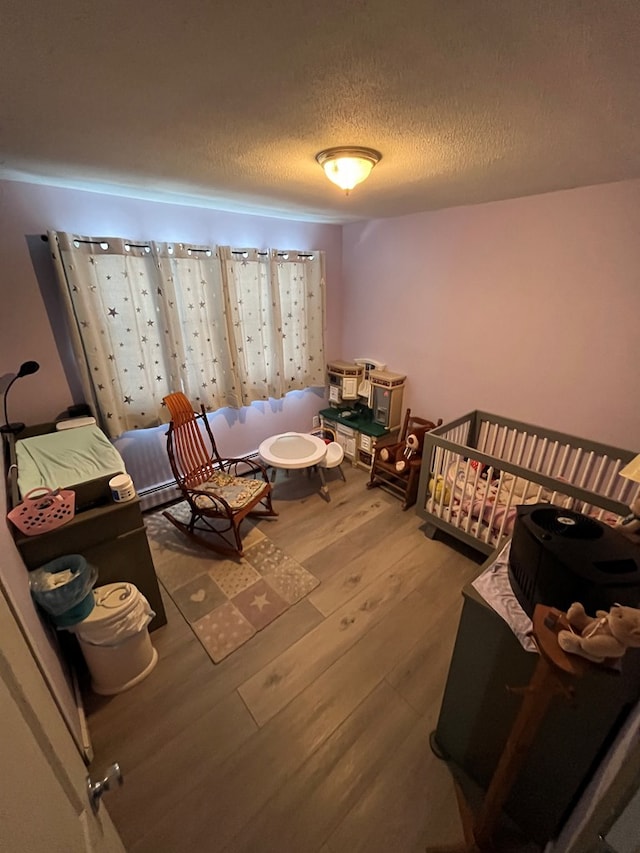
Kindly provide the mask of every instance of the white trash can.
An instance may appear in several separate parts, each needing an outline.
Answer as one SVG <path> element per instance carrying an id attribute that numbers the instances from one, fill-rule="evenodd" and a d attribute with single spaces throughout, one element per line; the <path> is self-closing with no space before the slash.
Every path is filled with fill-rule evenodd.
<path id="1" fill-rule="evenodd" d="M 157 661 L 158 655 L 150 640 L 148 626 L 154 614 L 145 598 L 134 585 L 125 582 L 104 585 L 94 590 L 95 606 L 86 619 L 69 629 L 76 635 L 91 676 L 92 688 L 97 694 L 112 695 L 125 691 L 141 681 L 151 672 Z"/>

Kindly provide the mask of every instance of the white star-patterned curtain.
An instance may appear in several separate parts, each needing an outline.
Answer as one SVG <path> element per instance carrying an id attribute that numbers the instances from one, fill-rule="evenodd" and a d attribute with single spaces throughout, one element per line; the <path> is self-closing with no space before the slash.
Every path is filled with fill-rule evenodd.
<path id="1" fill-rule="evenodd" d="M 207 409 L 242 406 L 242 395 L 237 383 L 228 332 L 228 315 L 219 256 L 216 248 L 189 246 L 185 244 L 154 243 L 153 247 L 161 280 L 162 297 L 160 307 L 168 356 L 170 388 L 182 390 L 190 400 L 204 403 Z"/>
<path id="2" fill-rule="evenodd" d="M 244 403 L 271 398 L 280 398 L 283 394 L 281 347 L 278 340 L 280 333 L 280 312 L 277 287 L 271 279 L 270 272 L 269 253 L 250 249 L 234 250 L 229 247 L 221 247 L 220 252 L 223 264 L 223 272 L 229 297 L 230 315 L 230 328 L 235 364 Z"/>
<path id="3" fill-rule="evenodd" d="M 280 344 L 279 351 L 283 375 L 282 393 L 302 388 L 324 385 L 324 356 L 323 333 L 324 301 L 324 273 L 322 259 L 316 260 L 316 253 L 301 253 L 294 251 L 271 250 L 271 280 L 277 282 L 278 302 L 280 312 L 278 334 Z"/>
<path id="4" fill-rule="evenodd" d="M 324 384 L 324 253 L 246 249 L 162 243 L 140 243 L 112 237 L 87 237 L 51 231 L 48 238 L 68 315 L 71 338 L 87 401 L 92 403 L 106 432 L 114 438 L 129 430 L 154 426 L 161 422 L 162 398 L 173 391 L 182 390 L 195 405 L 201 403 L 209 410 L 280 397 L 287 392 Z"/>
<path id="5" fill-rule="evenodd" d="M 324 257 L 322 253 L 279 250 L 261 251 L 219 247 L 226 290 L 229 296 L 231 315 L 230 331 L 236 369 L 244 403 L 271 398 L 279 398 L 290 391 L 324 385 Z"/>

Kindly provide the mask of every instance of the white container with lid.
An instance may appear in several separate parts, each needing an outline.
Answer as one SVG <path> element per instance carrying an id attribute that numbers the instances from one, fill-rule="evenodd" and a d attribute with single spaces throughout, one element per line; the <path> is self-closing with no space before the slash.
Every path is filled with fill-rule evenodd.
<path id="1" fill-rule="evenodd" d="M 157 652 L 151 643 L 147 626 L 155 614 L 147 602 L 134 585 L 124 582 L 108 584 L 94 590 L 95 606 L 87 618 L 73 627 L 91 675 L 93 691 L 102 695 L 110 695 L 122 692 L 143 680 L 153 669 L 157 661 Z"/>
<path id="2" fill-rule="evenodd" d="M 125 502 L 133 499 L 136 495 L 134 484 L 130 475 L 123 473 L 115 476 L 109 480 L 109 486 L 113 500 L 116 502 Z"/>

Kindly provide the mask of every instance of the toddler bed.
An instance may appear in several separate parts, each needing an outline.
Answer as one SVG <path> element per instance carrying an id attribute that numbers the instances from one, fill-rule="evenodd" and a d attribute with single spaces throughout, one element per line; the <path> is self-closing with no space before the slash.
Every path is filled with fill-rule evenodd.
<path id="1" fill-rule="evenodd" d="M 428 432 L 425 438 L 416 512 L 426 521 L 425 533 L 432 538 L 439 528 L 489 555 L 511 535 L 517 508 L 519 504 L 547 502 L 591 516 L 606 523 L 613 524 L 628 513 L 628 506 L 640 490 L 638 484 L 619 476 L 619 472 L 636 454 L 632 452 L 484 412 L 474 411 Z"/>

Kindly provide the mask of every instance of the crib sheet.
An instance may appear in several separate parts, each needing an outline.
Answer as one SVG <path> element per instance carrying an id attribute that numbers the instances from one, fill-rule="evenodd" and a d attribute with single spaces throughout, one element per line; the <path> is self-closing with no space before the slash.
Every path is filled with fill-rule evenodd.
<path id="1" fill-rule="evenodd" d="M 96 425 L 92 425 L 25 438 L 16 442 L 16 457 L 18 469 L 17 481 L 21 497 L 36 488 L 65 488 L 103 477 L 125 472 L 123 459 L 104 433 Z"/>

